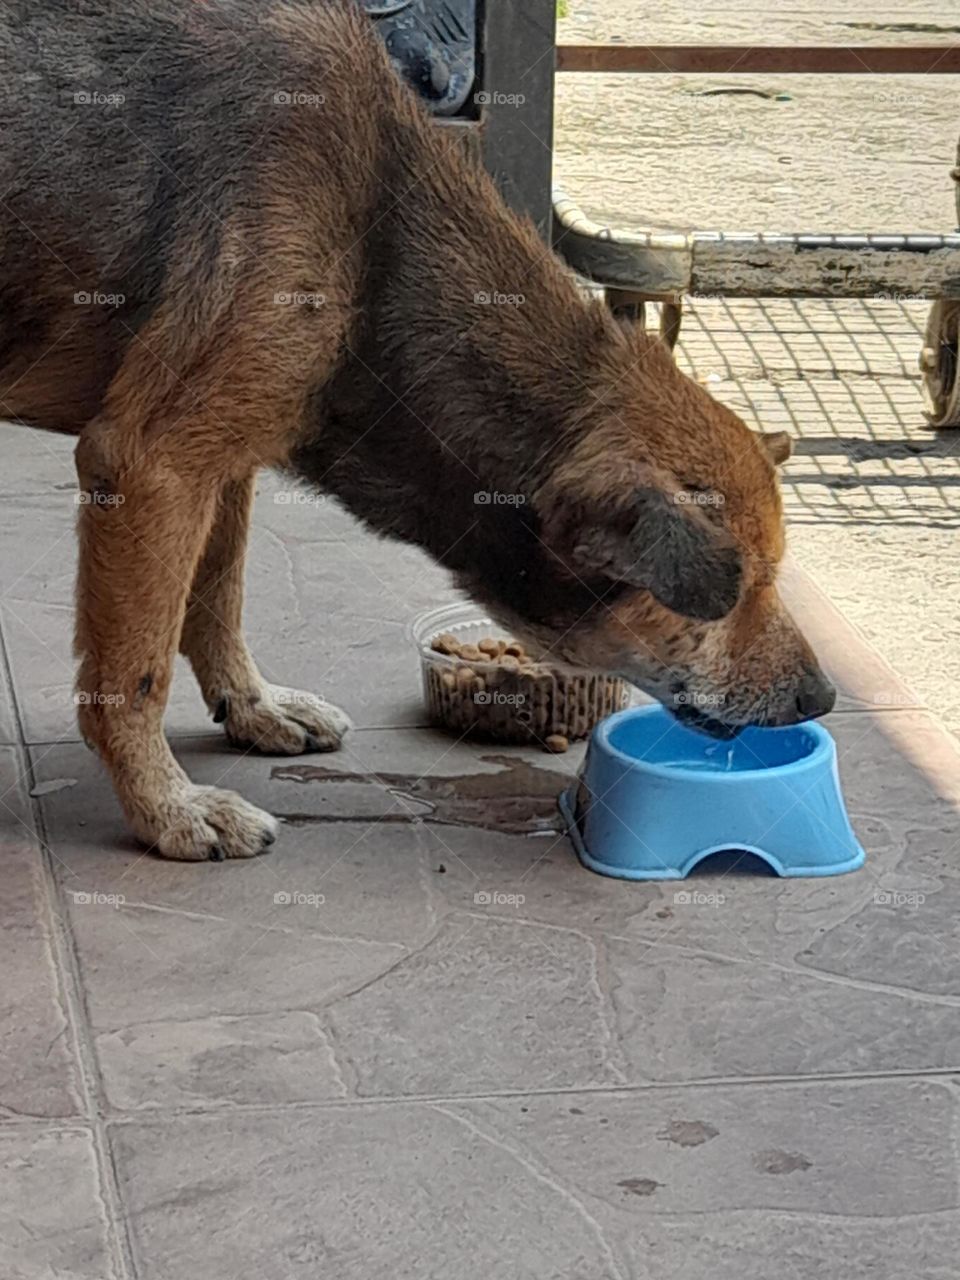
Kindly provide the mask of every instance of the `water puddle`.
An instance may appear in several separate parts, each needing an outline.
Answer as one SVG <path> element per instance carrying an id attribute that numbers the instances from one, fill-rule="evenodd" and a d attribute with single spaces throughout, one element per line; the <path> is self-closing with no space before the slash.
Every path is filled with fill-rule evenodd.
<path id="1" fill-rule="evenodd" d="M 556 805 L 559 794 L 572 783 L 570 773 L 540 768 L 515 757 L 487 754 L 479 758 L 485 764 L 502 766 L 497 772 L 436 776 L 382 772 L 376 774 L 344 771 L 319 765 L 293 764 L 273 767 L 271 778 L 304 784 L 336 785 L 350 783 L 377 788 L 400 800 L 405 807 L 385 813 L 374 821 L 403 824 L 426 822 L 532 836 L 563 829 Z M 297 813 L 280 815 L 292 825 L 335 821 L 368 820 L 364 815 Z"/>

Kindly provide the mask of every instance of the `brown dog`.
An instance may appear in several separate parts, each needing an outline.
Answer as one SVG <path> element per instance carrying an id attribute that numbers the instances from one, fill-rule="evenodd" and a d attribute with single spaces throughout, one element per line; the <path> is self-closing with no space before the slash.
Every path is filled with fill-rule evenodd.
<path id="1" fill-rule="evenodd" d="M 232 741 L 283 754 L 336 748 L 349 722 L 323 700 L 266 685 L 241 638 L 242 566 L 257 469 L 282 466 L 339 498 L 375 530 L 424 546 L 501 619 L 558 658 L 625 676 L 709 731 L 726 735 L 747 724 L 788 724 L 829 710 L 834 694 L 779 600 L 774 580 L 784 544 L 774 463 L 783 441 L 762 439 L 678 371 L 659 342 L 622 328 L 600 304 L 587 302 L 533 230 L 507 212 L 489 179 L 390 72 L 380 42 L 352 3 L 253 0 L 207 5 L 187 0 L 89 0 L 81 8 L 65 0 L 0 18 L 0 413 L 27 424 L 79 434 L 80 540 L 77 635 L 81 731 L 105 762 L 136 835 L 161 854 L 182 859 L 253 856 L 274 838 L 275 821 L 232 793 L 192 785 L 170 751 L 161 726 L 178 644 L 192 664 L 208 706 Z"/>

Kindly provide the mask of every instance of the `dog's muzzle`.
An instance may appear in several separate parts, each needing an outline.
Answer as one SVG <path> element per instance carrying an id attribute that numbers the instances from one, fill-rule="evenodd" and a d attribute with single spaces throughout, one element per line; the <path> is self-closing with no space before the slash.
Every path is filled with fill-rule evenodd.
<path id="1" fill-rule="evenodd" d="M 715 739 L 728 741 L 737 737 L 745 726 L 728 724 L 708 715 L 693 705 L 684 703 L 671 708 L 676 719 L 685 726 L 695 730 Z"/>

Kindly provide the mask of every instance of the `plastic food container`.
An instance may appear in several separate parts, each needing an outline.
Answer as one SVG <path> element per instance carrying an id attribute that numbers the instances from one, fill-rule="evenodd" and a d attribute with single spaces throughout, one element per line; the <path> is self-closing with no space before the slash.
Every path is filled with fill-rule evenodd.
<path id="1" fill-rule="evenodd" d="M 748 728 L 732 741 L 717 741 L 682 726 L 659 705 L 629 709 L 600 724 L 591 741 L 578 785 L 561 797 L 560 806 L 579 857 L 586 866 L 605 875 L 636 880 L 683 878 L 704 858 L 719 851 L 740 850 L 758 855 L 780 876 L 826 876 L 856 870 L 866 857 L 851 827 L 840 790 L 835 741 L 822 725 L 812 722 L 784 728 Z"/>
<path id="2" fill-rule="evenodd" d="M 485 638 L 510 640 L 501 625 L 479 614 L 474 605 L 458 604 L 433 610 L 418 617 L 410 631 L 419 652 L 426 709 L 432 723 L 457 733 L 504 743 L 544 743 L 549 736 L 561 736 L 570 741 L 586 738 L 601 719 L 629 705 L 630 687 L 618 678 L 554 667 L 528 659 L 518 662 L 519 670 L 508 669 L 495 660 L 473 661 L 433 650 L 430 645 L 440 635 L 449 634 L 465 645 L 475 645 Z"/>

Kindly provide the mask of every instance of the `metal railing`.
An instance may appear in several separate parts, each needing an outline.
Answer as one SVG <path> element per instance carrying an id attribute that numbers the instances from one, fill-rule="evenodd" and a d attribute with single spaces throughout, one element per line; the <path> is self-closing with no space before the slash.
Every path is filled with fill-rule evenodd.
<path id="1" fill-rule="evenodd" d="M 563 192 L 554 192 L 554 243 L 558 252 L 582 277 L 605 288 L 613 310 L 642 321 L 647 300 L 661 303 L 661 334 L 672 349 L 680 332 L 684 294 L 754 297 L 860 298 L 908 294 L 934 300 L 920 357 L 926 415 L 935 426 L 960 426 L 960 234 L 784 233 L 696 231 L 684 234 L 618 229 L 598 223 Z M 802 46 L 567 45 L 557 47 L 558 72 L 774 74 L 960 74 L 960 46 Z M 960 150 L 957 168 L 951 174 L 960 178 Z"/>

